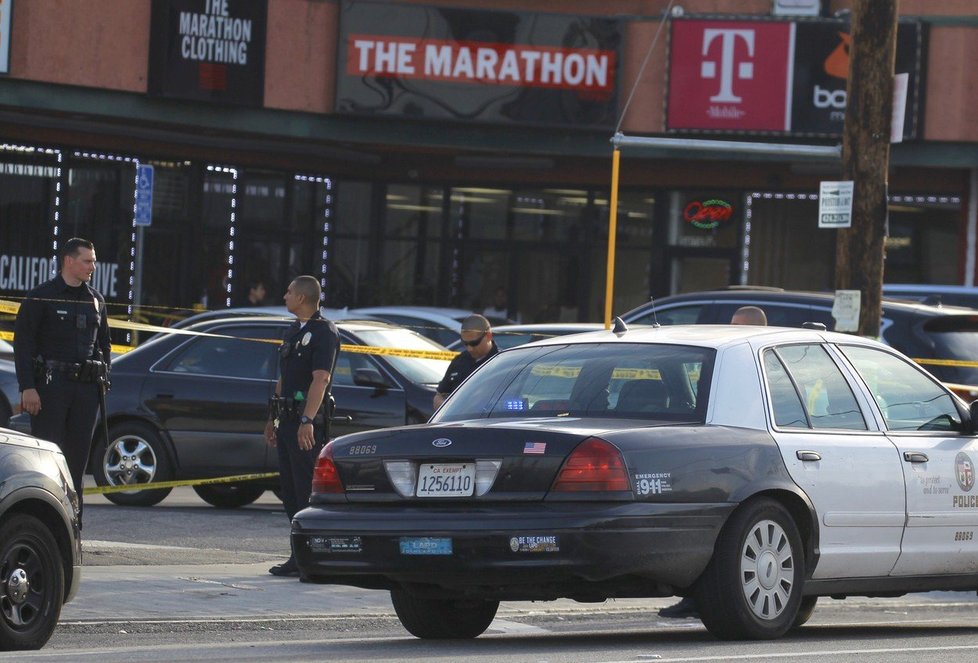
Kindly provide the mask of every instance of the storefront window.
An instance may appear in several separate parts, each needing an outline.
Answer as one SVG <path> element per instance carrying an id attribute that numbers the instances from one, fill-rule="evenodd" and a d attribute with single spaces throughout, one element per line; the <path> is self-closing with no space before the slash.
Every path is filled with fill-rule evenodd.
<path id="1" fill-rule="evenodd" d="M 280 298 L 287 285 L 282 283 L 287 271 L 285 265 L 292 233 L 287 224 L 286 175 L 279 173 L 245 172 L 239 180 L 238 212 L 235 226 L 235 264 L 232 297 L 232 306 L 261 306 L 271 303 L 280 303 Z M 248 297 L 257 285 L 264 286 L 265 294 L 253 300 Z"/>
<path id="2" fill-rule="evenodd" d="M 201 217 L 204 228 L 199 247 L 198 259 L 196 265 L 196 282 L 200 290 L 199 303 L 205 309 L 225 308 L 228 304 L 229 295 L 228 288 L 229 278 L 233 271 L 233 264 L 229 265 L 229 245 L 232 211 L 236 210 L 237 194 L 237 174 L 227 169 L 209 169 L 204 174 L 201 201 Z"/>
<path id="3" fill-rule="evenodd" d="M 135 186 L 135 162 L 76 155 L 67 160 L 68 188 L 58 230 L 59 251 L 65 241 L 73 237 L 80 237 L 92 241 L 95 245 L 98 264 L 90 284 L 105 297 L 108 313 L 112 317 L 125 318 L 129 316 L 133 209 Z M 131 340 L 131 334 L 121 330 L 112 334 L 113 342 L 126 343 Z"/>
<path id="4" fill-rule="evenodd" d="M 32 288 L 49 279 L 58 270 L 51 246 L 56 184 L 58 168 L 55 155 L 10 155 L 0 152 L 0 248 L 0 296 L 20 299 Z"/>
<path id="5" fill-rule="evenodd" d="M 137 305 L 135 319 L 146 323 L 163 324 L 187 315 L 198 302 L 200 294 L 190 282 L 192 270 L 180 268 L 175 256 L 187 256 L 187 262 L 192 265 L 197 253 L 193 235 L 200 230 L 192 221 L 192 171 L 187 164 L 177 163 L 152 162 L 154 169 L 152 221 L 149 226 L 137 228 L 137 244 L 140 248 L 138 257 L 135 301 Z"/>
<path id="6" fill-rule="evenodd" d="M 746 284 L 782 287 L 788 289 L 826 290 L 833 288 L 836 233 L 830 229 L 820 229 L 817 224 L 818 212 L 818 194 L 770 193 L 753 193 L 747 199 L 750 211 L 746 220 L 744 259 Z"/>
<path id="7" fill-rule="evenodd" d="M 371 247 L 376 247 L 378 242 L 372 242 L 371 228 L 374 217 L 374 184 L 367 182 L 344 181 L 339 184 L 336 196 L 336 207 L 333 224 L 334 240 L 332 251 L 332 263 L 326 305 L 331 307 L 362 306 L 378 303 L 372 298 L 379 281 L 379 268 L 371 259 Z"/>
<path id="8" fill-rule="evenodd" d="M 654 234 L 655 194 L 650 191 L 624 191 L 619 193 L 614 289 L 612 314 L 616 315 L 648 301 L 650 285 L 651 250 L 655 238 Z M 588 311 L 587 320 L 604 322 L 608 254 L 607 239 L 610 220 L 607 193 L 602 192 L 595 202 L 597 236 L 603 240 L 593 246 L 590 276 L 591 296 Z"/>
<path id="9" fill-rule="evenodd" d="M 406 185 L 389 185 L 386 191 L 386 212 L 383 253 L 384 274 L 378 298 L 378 303 L 425 305 L 432 305 L 437 295 L 441 250 L 440 240 L 443 222 L 443 194 L 441 189 Z"/>
<path id="10" fill-rule="evenodd" d="M 962 267 L 961 263 L 962 255 L 959 249 L 960 198 L 948 196 L 897 196 L 890 196 L 889 210 L 889 232 L 886 241 L 886 261 L 884 267 L 884 281 L 888 283 L 908 283 L 953 284 L 961 282 Z"/>

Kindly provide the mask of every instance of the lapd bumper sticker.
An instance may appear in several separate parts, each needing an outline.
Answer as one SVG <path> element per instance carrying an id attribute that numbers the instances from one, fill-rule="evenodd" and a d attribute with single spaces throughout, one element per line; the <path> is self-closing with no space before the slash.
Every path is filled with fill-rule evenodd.
<path id="1" fill-rule="evenodd" d="M 550 552 L 559 552 L 559 537 L 551 535 L 546 535 L 542 536 L 514 536 L 510 538 L 510 547 L 513 552 L 533 553 Z"/>

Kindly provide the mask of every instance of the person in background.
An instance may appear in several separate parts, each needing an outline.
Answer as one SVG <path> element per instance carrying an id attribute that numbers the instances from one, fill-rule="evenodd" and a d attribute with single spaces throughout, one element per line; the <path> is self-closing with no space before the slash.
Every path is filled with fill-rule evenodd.
<path id="1" fill-rule="evenodd" d="M 508 298 L 506 289 L 502 286 L 498 286 L 494 293 L 492 305 L 483 310 L 483 316 L 488 318 L 503 319 L 507 319 L 517 323 L 521 323 L 521 318 L 520 314 L 508 306 Z"/>
<path id="2" fill-rule="evenodd" d="M 80 527 L 84 476 L 99 410 L 100 390 L 107 389 L 111 347 L 104 297 L 88 284 L 96 269 L 96 256 L 93 243 L 80 237 L 66 241 L 61 252 L 62 268 L 58 275 L 30 291 L 19 309 L 15 323 L 15 367 L 21 395 L 21 409 L 31 415 L 32 435 L 57 443 L 64 454 L 78 498 Z"/>
<path id="3" fill-rule="evenodd" d="M 443 378 L 436 388 L 436 393 L 433 399 L 434 409 L 438 408 L 455 388 L 479 366 L 499 351 L 492 337 L 490 322 L 482 315 L 474 314 L 463 320 L 460 335 L 461 339 L 466 351 L 462 352 L 451 361 Z"/>
<path id="4" fill-rule="evenodd" d="M 320 310 L 321 286 L 314 276 L 298 276 L 288 287 L 284 299 L 287 310 L 298 318 L 286 332 L 280 349 L 280 377 L 275 388 L 275 395 L 264 433 L 268 445 L 277 449 L 282 499 L 290 522 L 295 514 L 308 505 L 316 459 L 327 441 L 330 415 L 330 386 L 340 348 L 340 337 L 334 323 L 322 317 Z M 287 562 L 270 567 L 269 573 L 279 576 L 298 576 L 298 568 L 293 550 Z"/>
<path id="5" fill-rule="evenodd" d="M 245 299 L 240 302 L 240 306 L 247 307 L 257 307 L 266 305 L 267 288 L 265 282 L 260 280 L 253 280 L 248 282 L 248 293 Z"/>
<path id="6" fill-rule="evenodd" d="M 659 610 L 658 615 L 665 618 L 699 618 L 699 614 L 695 599 L 691 595 L 683 598 L 677 603 Z M 729 324 L 736 325 L 744 325 L 767 326 L 767 321 L 766 315 L 761 308 L 754 306 L 744 306 L 737 309 L 732 316 Z"/>
<path id="7" fill-rule="evenodd" d="M 765 312 L 760 308 L 756 306 L 742 306 L 735 311 L 731 319 L 730 324 L 739 325 L 744 325 L 767 326 L 767 318 Z"/>

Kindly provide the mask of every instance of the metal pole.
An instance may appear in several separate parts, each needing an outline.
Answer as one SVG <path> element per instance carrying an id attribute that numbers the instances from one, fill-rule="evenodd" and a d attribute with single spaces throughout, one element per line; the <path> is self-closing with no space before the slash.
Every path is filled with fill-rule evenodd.
<path id="1" fill-rule="evenodd" d="M 613 152 L 611 190 L 609 205 L 608 251 L 606 284 L 604 326 L 606 330 L 611 328 L 611 317 L 613 302 L 615 257 L 615 250 L 616 244 L 619 174 L 620 150 L 616 147 Z"/>
<path id="2" fill-rule="evenodd" d="M 667 150 L 700 150 L 708 152 L 730 152 L 764 154 L 776 156 L 797 157 L 812 159 L 841 160 L 842 149 L 840 145 L 831 146 L 771 143 L 680 138 L 650 137 L 629 137 L 619 132 L 614 135 L 612 142 L 615 147 L 643 147 Z"/>

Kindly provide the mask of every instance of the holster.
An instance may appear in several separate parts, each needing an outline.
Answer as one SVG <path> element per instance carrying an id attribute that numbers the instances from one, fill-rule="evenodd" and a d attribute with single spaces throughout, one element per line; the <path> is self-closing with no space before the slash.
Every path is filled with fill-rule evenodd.
<path id="1" fill-rule="evenodd" d="M 270 418 L 274 421 L 288 420 L 292 421 L 297 420 L 304 414 L 305 400 L 296 400 L 290 397 L 284 397 L 273 395 L 269 400 L 269 410 Z M 314 425 L 323 427 L 328 437 L 330 425 L 330 419 L 335 409 L 335 400 L 332 394 L 328 394 L 323 403 L 313 419 Z"/>

